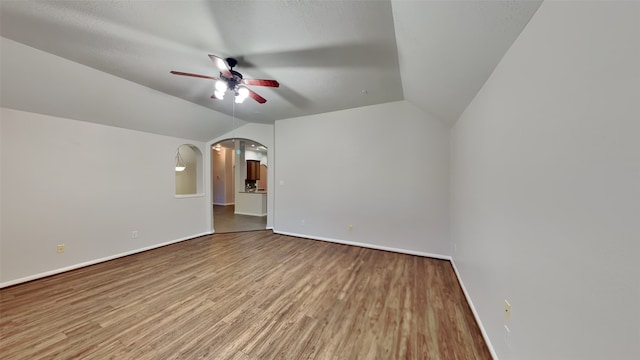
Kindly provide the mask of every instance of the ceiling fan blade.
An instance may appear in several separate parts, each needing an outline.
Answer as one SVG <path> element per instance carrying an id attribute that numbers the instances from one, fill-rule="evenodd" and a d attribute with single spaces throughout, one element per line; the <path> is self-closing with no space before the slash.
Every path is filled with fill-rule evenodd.
<path id="1" fill-rule="evenodd" d="M 259 103 L 261 104 L 266 103 L 267 100 L 252 90 L 247 88 L 249 96 Z"/>
<path id="2" fill-rule="evenodd" d="M 230 69 L 226 61 L 223 59 L 214 55 L 209 54 L 210 59 L 211 59 L 224 77 L 231 78 L 233 77 L 233 75 L 230 71 Z"/>
<path id="3" fill-rule="evenodd" d="M 177 71 L 170 71 L 171 74 L 179 75 L 184 76 L 196 77 L 201 78 L 215 80 L 219 80 L 218 78 L 209 76 L 196 74 L 183 72 Z"/>
<path id="4" fill-rule="evenodd" d="M 243 79 L 240 83 L 247 85 L 261 86 L 274 87 L 279 87 L 279 82 L 275 80 L 259 79 Z"/>

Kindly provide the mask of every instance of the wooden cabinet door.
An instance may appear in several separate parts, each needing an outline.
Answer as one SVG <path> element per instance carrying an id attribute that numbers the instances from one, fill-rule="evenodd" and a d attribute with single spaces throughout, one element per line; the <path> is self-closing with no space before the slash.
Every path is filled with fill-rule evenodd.
<path id="1" fill-rule="evenodd" d="M 248 160 L 246 161 L 247 165 L 247 180 L 260 180 L 260 161 L 258 160 Z"/>

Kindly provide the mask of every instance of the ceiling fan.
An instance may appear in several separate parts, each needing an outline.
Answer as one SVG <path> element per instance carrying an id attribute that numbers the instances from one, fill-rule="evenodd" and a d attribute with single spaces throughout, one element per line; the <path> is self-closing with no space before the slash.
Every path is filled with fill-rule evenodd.
<path id="1" fill-rule="evenodd" d="M 170 73 L 177 75 L 195 77 L 216 80 L 215 85 L 215 91 L 211 98 L 222 100 L 227 90 L 231 90 L 234 94 L 236 103 L 242 103 L 248 96 L 261 104 L 265 103 L 267 100 L 263 97 L 247 87 L 246 85 L 274 87 L 279 87 L 279 83 L 275 80 L 259 79 L 244 79 L 241 73 L 232 69 L 237 65 L 237 60 L 233 58 L 229 58 L 223 59 L 210 53 L 209 57 L 214 63 L 220 72 L 219 78 L 210 76 L 196 74 L 177 71 L 170 71 Z"/>

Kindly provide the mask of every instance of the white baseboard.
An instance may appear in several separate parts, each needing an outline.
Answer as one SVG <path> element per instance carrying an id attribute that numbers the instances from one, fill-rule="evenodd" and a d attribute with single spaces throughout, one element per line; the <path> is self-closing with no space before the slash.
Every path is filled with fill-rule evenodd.
<path id="1" fill-rule="evenodd" d="M 213 202 L 212 204 L 214 205 L 227 206 L 231 205 L 235 205 L 235 203 L 231 202 L 233 203 L 219 203 Z"/>
<path id="2" fill-rule="evenodd" d="M 262 214 L 255 213 L 237 212 L 233 213 L 236 215 L 245 215 L 252 216 L 263 217 L 268 215 L 266 213 Z"/>
<path id="3" fill-rule="evenodd" d="M 472 301 L 459 273 L 455 264 L 455 260 L 451 259 L 451 263 L 454 270 L 455 274 L 462 289 L 463 293 L 472 312 L 479 328 L 493 359 L 499 360 L 486 331 L 483 325 Z"/>
<path id="4" fill-rule="evenodd" d="M 138 249 L 133 250 L 105 257 L 57 269 L 48 271 L 41 273 L 1 283 L 0 284 L 0 288 L 6 287 L 38 279 L 65 272 L 76 269 L 92 265 L 130 255 L 169 245 L 187 240 L 193 239 L 198 237 L 212 234 L 212 232 L 206 232 L 166 242 L 152 245 Z"/>
<path id="5" fill-rule="evenodd" d="M 397 248 L 372 244 L 341 240 L 323 237 L 313 236 L 301 234 L 273 230 L 274 233 L 291 236 L 315 240 L 325 241 L 330 242 L 361 247 L 407 254 L 420 256 L 433 258 L 451 261 L 451 256 L 437 254 L 417 251 Z"/>

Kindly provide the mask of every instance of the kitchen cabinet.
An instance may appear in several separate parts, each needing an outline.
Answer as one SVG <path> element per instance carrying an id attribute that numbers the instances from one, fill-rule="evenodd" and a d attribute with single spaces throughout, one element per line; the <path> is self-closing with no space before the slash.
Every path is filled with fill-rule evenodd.
<path id="1" fill-rule="evenodd" d="M 247 173 L 246 180 L 260 180 L 260 161 L 258 160 L 247 160 L 246 163 Z"/>

